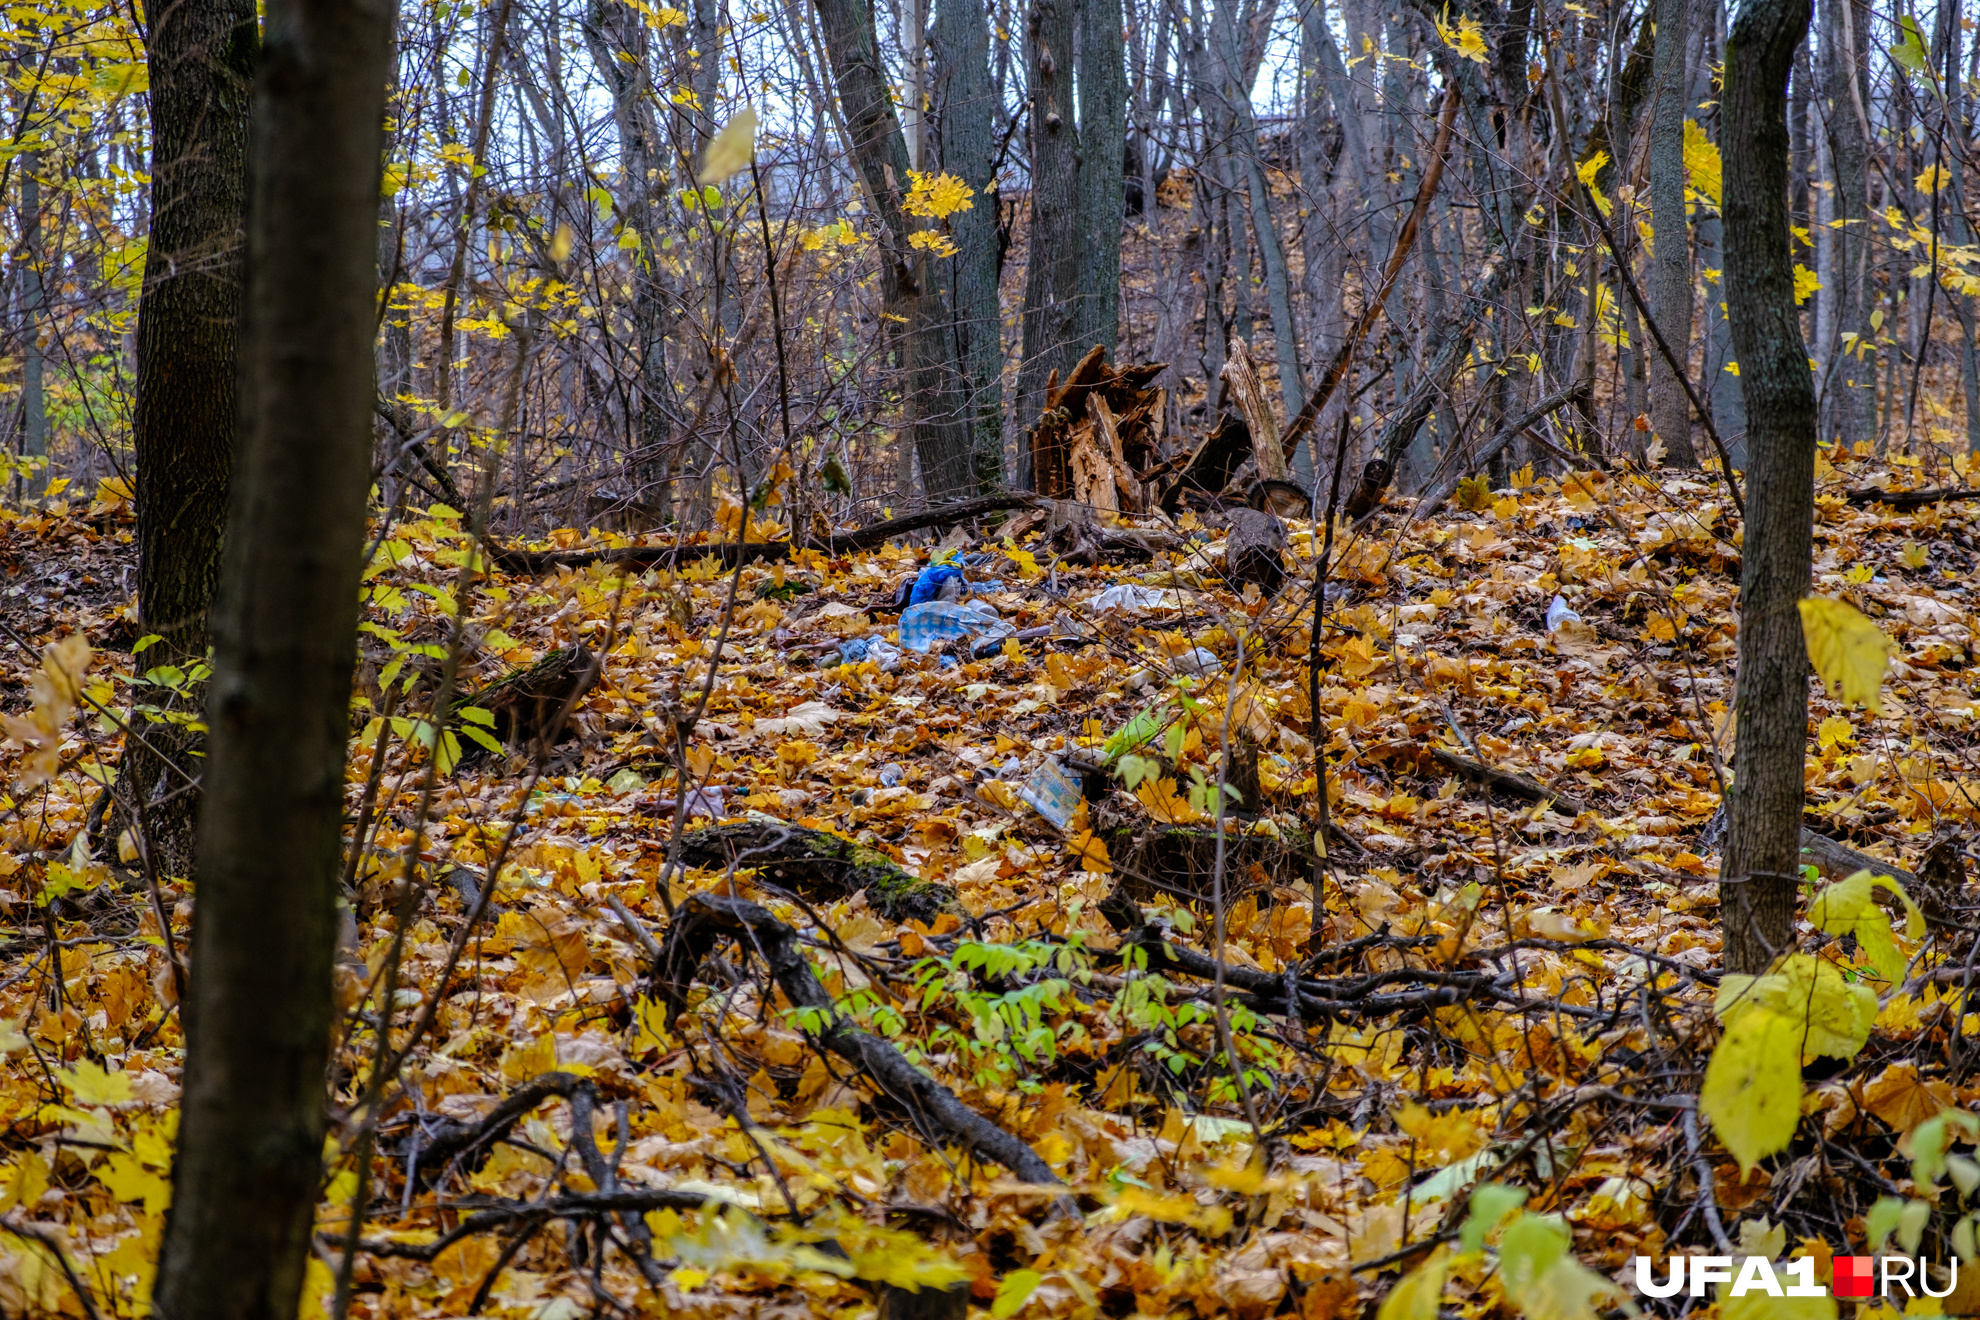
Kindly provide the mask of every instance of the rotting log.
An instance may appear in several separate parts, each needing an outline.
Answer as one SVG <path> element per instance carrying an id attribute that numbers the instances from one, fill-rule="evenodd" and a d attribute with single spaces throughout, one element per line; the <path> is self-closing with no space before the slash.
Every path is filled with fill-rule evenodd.
<path id="1" fill-rule="evenodd" d="M 832 900 L 863 892 L 871 909 L 890 921 L 914 919 L 930 924 L 944 911 L 959 911 L 955 891 L 947 885 L 918 879 L 878 851 L 829 832 L 779 822 L 753 821 L 713 825 L 685 833 L 681 840 L 681 858 L 688 865 L 705 868 L 747 867 L 755 870 L 759 876 L 809 899 Z"/>

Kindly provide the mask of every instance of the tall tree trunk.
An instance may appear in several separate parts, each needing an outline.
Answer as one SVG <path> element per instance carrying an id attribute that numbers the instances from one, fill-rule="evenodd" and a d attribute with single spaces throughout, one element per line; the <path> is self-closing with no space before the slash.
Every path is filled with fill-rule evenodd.
<path id="1" fill-rule="evenodd" d="M 641 502 L 650 512 L 668 507 L 675 447 L 672 423 L 675 401 L 666 343 L 673 324 L 671 292 L 660 254 L 665 228 L 656 199 L 665 155 L 653 98 L 650 30 L 641 16 L 618 0 L 591 0 L 583 24 L 584 37 L 595 67 L 611 93 L 621 169 L 614 197 L 615 211 L 639 242 L 632 252 L 634 345 L 639 367 L 632 404 L 636 440 L 632 470 L 640 486 Z"/>
<path id="2" fill-rule="evenodd" d="M 1654 97 L 1650 119 L 1649 158 L 1654 240 L 1649 295 L 1660 332 L 1679 363 L 1688 370 L 1693 296 L 1685 192 L 1684 125 L 1689 107 L 1685 61 L 1691 0 L 1658 0 L 1654 61 Z M 1650 407 L 1653 432 L 1664 441 L 1668 465 L 1695 469 L 1699 463 L 1691 438 L 1690 404 L 1683 382 L 1661 353 L 1649 354 L 1651 390 Z"/>
<path id="3" fill-rule="evenodd" d="M 976 194 L 971 206 L 950 216 L 951 236 L 958 253 L 952 260 L 955 357 L 960 369 L 972 467 L 977 490 L 987 492 L 1003 485 L 1002 354 L 995 168 L 998 149 L 996 122 L 998 102 L 988 66 L 989 20 L 982 0 L 938 0 L 933 35 L 934 134 L 941 168 L 964 181 Z"/>
<path id="4" fill-rule="evenodd" d="M 1696 221 L 1698 265 L 1717 276 L 1709 278 L 1705 288 L 1705 326 L 1702 362 L 1704 393 L 1716 427 L 1736 468 L 1744 468 L 1747 462 L 1745 410 L 1738 377 L 1725 368 L 1735 360 L 1725 308 L 1722 214 L 1701 205 Z M 1722 0 L 1693 0 L 1698 52 L 1689 72 L 1691 105 L 1700 106 L 1698 119 L 1707 137 L 1717 140 L 1724 137 L 1713 71 L 1719 67 L 1725 41 L 1725 8 Z M 1789 123 L 1791 143 L 1795 132 L 1792 108 Z M 1790 209 L 1790 224 L 1803 224 Z"/>
<path id="5" fill-rule="evenodd" d="M 1078 69 L 1079 151 L 1078 201 L 1079 301 L 1075 319 L 1076 357 L 1099 343 L 1113 356 L 1119 336 L 1121 243 L 1123 229 L 1126 108 L 1126 79 L 1121 0 L 1079 0 Z"/>
<path id="6" fill-rule="evenodd" d="M 138 602 L 143 631 L 162 639 L 142 654 L 141 669 L 170 665 L 185 670 L 206 659 L 209 615 L 219 572 L 237 424 L 236 369 L 252 88 L 258 40 L 255 0 L 186 0 L 159 10 L 148 33 L 152 198 L 151 248 L 139 305 L 132 435 L 137 472 Z M 128 744 L 118 786 L 120 811 L 160 872 L 184 876 L 192 873 L 198 794 L 188 787 L 198 776 L 197 740 L 183 724 L 157 722 Z M 138 689 L 139 703 L 170 708 L 185 698 L 146 684 Z M 376 198 L 367 213 L 376 222 Z"/>
<path id="7" fill-rule="evenodd" d="M 40 340 L 46 318 L 45 255 L 42 242 L 40 176 L 43 157 L 40 151 L 29 151 L 21 155 L 20 210 L 21 262 L 20 266 L 23 363 L 21 453 L 24 458 L 43 460 L 43 464 L 25 478 L 24 492 L 28 498 L 39 498 L 50 480 L 47 416 L 44 387 L 44 353 Z"/>
<path id="8" fill-rule="evenodd" d="M 1732 334 L 1750 421 L 1736 700 L 1735 779 L 1721 873 L 1721 915 L 1726 970 L 1755 974 L 1792 946 L 1807 739 L 1807 657 L 1797 602 L 1810 588 L 1816 403 L 1794 298 L 1787 200 L 1789 143 L 1785 94 L 1792 57 L 1810 22 L 1811 0 L 1744 0 L 1727 42 L 1724 100 L 1725 159 L 1738 165 L 1725 173 L 1726 283 Z"/>
<path id="9" fill-rule="evenodd" d="M 376 216 L 392 6 L 379 0 L 269 0 L 255 106 L 252 197 L 241 357 L 242 440 L 214 626 L 215 658 L 190 984 L 183 1010 L 188 1052 L 169 1217 L 161 1249 L 155 1310 L 176 1320 L 295 1316 L 320 1182 L 333 998 L 343 785 L 369 462 L 376 317 Z"/>
<path id="10" fill-rule="evenodd" d="M 1867 76 L 1870 9 L 1858 0 L 1824 0 L 1827 13 L 1824 47 L 1828 140 L 1835 221 L 1842 222 L 1833 232 L 1834 278 L 1838 283 L 1834 344 L 1824 344 L 1826 376 L 1824 436 L 1839 436 L 1847 445 L 1872 439 L 1876 429 L 1876 377 L 1878 364 L 1869 319 L 1872 308 L 1872 248 L 1868 224 Z"/>
<path id="11" fill-rule="evenodd" d="M 972 454 L 951 336 L 953 323 L 935 263 L 907 241 L 916 223 L 904 208 L 910 185 L 908 153 L 881 58 L 872 7 L 864 0 L 818 0 L 817 10 L 854 161 L 883 230 L 880 256 L 882 301 L 895 326 L 908 381 L 908 405 L 925 496 L 933 501 L 963 495 L 973 489 Z"/>
<path id="12" fill-rule="evenodd" d="M 1248 82 L 1243 81 L 1245 64 L 1239 44 L 1232 0 L 1217 3 L 1213 39 L 1217 44 L 1217 87 L 1233 137 L 1233 156 L 1248 197 L 1252 227 L 1265 280 L 1282 400 L 1288 422 L 1299 413 L 1305 397 L 1304 377 L 1299 362 L 1286 262 L 1275 220 L 1270 191 L 1260 157 L 1258 133 Z"/>
<path id="13" fill-rule="evenodd" d="M 1032 0 L 1028 17 L 1027 76 L 1030 93 L 1031 192 L 1026 283 L 1022 319 L 1023 342 L 1018 381 L 1018 420 L 1021 433 L 1034 427 L 1043 408 L 1047 379 L 1055 369 L 1062 380 L 1077 359 L 1079 266 L 1082 256 L 1078 248 L 1079 138 L 1074 109 L 1074 39 L 1077 0 Z"/>

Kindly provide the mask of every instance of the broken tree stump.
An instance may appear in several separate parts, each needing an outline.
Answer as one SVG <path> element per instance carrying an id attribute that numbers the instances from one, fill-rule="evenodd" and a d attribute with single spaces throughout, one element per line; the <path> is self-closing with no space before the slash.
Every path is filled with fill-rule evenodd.
<path id="1" fill-rule="evenodd" d="M 593 653 L 581 645 L 551 652 L 529 666 L 514 671 L 454 701 L 452 708 L 457 722 L 462 711 L 476 706 L 494 716 L 493 733 L 512 749 L 561 741 L 574 731 L 565 714 L 598 683 L 602 669 Z M 472 755 L 467 749 L 478 745 L 464 744 L 464 755 Z"/>

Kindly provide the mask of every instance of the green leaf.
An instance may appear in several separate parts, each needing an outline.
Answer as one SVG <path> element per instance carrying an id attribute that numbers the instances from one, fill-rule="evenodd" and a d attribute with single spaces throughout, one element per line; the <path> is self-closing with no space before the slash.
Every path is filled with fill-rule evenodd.
<path id="1" fill-rule="evenodd" d="M 1162 768 L 1160 761 L 1130 753 L 1121 755 L 1115 764 L 1115 771 L 1131 792 L 1144 781 L 1159 776 Z"/>
<path id="2" fill-rule="evenodd" d="M 1042 1279 L 1042 1275 L 1035 1270 L 1021 1269 L 1006 1274 L 999 1284 L 990 1309 L 993 1320 L 1007 1320 L 1018 1313 Z"/>
<path id="3" fill-rule="evenodd" d="M 462 719 L 470 723 L 489 728 L 494 727 L 496 721 L 493 713 L 482 707 L 470 705 L 458 708 L 456 712 Z"/>
<path id="4" fill-rule="evenodd" d="M 1526 1213 L 1513 1222 L 1502 1234 L 1500 1245 L 1500 1274 L 1508 1298 L 1531 1320 L 1597 1320 L 1592 1298 L 1617 1291 L 1613 1283 L 1582 1264 L 1571 1254 L 1572 1232 L 1560 1216 Z"/>
<path id="5" fill-rule="evenodd" d="M 506 750 L 501 742 L 486 730 L 466 724 L 458 731 L 463 735 L 489 751 L 501 755 Z"/>
<path id="6" fill-rule="evenodd" d="M 1793 1018 L 1757 1004 L 1732 1018 L 1708 1065 L 1699 1101 L 1699 1111 L 1709 1120 L 1724 1145 L 1739 1162 L 1744 1176 L 1760 1158 L 1787 1147 L 1799 1122 L 1802 1091 L 1800 1069 L 1802 1026 Z"/>
<path id="7" fill-rule="evenodd" d="M 1913 75 L 1919 77 L 1928 76 L 1929 58 L 1918 24 L 1911 15 L 1903 15 L 1896 21 L 1902 39 L 1888 49 L 1891 58 Z"/>
<path id="8" fill-rule="evenodd" d="M 1160 734 L 1171 718 L 1170 709 L 1166 704 L 1147 708 L 1136 714 L 1119 730 L 1108 738 L 1102 749 L 1103 759 L 1109 762 L 1148 743 Z"/>
<path id="9" fill-rule="evenodd" d="M 134 643 L 132 650 L 133 655 L 140 654 L 151 646 L 163 640 L 162 636 L 157 634 L 148 634 L 143 636 Z"/>
<path id="10" fill-rule="evenodd" d="M 1526 1190 L 1496 1183 L 1483 1183 L 1474 1189 L 1469 1200 L 1469 1214 L 1462 1227 L 1460 1243 L 1465 1252 L 1480 1251 L 1484 1246 L 1486 1235 L 1515 1210 L 1524 1204 L 1528 1195 Z"/>

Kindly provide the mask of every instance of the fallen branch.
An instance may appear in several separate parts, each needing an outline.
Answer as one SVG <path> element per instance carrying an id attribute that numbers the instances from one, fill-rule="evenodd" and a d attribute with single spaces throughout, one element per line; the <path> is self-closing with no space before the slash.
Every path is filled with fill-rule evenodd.
<path id="1" fill-rule="evenodd" d="M 687 1008 L 686 989 L 703 960 L 724 940 L 732 939 L 763 957 L 773 981 L 795 1008 L 813 1011 L 823 1023 L 817 1042 L 859 1068 L 911 1114 L 930 1136 L 949 1140 L 1008 1169 L 1023 1181 L 1046 1186 L 1062 1185 L 1056 1173 L 1026 1143 L 963 1104 L 952 1091 L 912 1065 L 893 1045 L 856 1027 L 844 1017 L 802 953 L 794 929 L 756 903 L 698 892 L 686 899 L 669 930 L 654 985 L 676 1014 Z"/>
<path id="2" fill-rule="evenodd" d="M 686 1190 L 642 1188 L 601 1193 L 568 1195 L 537 1202 L 507 1202 L 475 1213 L 448 1232 L 430 1242 L 421 1243 L 386 1240 L 360 1240 L 358 1250 L 370 1255 L 430 1262 L 462 1239 L 520 1220 L 593 1217 L 667 1209 L 691 1210 L 729 1204 L 720 1198 Z M 341 1240 L 330 1244 L 335 1250 L 343 1247 Z"/>
<path id="3" fill-rule="evenodd" d="M 1846 490 L 1846 500 L 1853 505 L 1883 504 L 1893 509 L 1913 509 L 1938 503 L 1980 498 L 1980 488 L 1938 488 L 1896 492 L 1890 492 L 1875 486 L 1867 488 Z"/>
<path id="4" fill-rule="evenodd" d="M 739 555 L 743 562 L 788 559 L 794 546 L 835 556 L 873 548 L 898 535 L 967 521 L 990 513 L 1039 506 L 1040 498 L 1027 492 L 1002 492 L 937 506 L 877 523 L 856 531 L 803 541 L 750 541 L 739 544 L 676 541 L 670 544 L 539 551 L 495 547 L 491 556 L 494 566 L 507 573 L 540 574 L 560 568 L 575 568 L 601 563 L 649 567 L 715 556 L 733 568 Z"/>
<path id="5" fill-rule="evenodd" d="M 591 1084 L 585 1079 L 565 1072 L 548 1072 L 531 1079 L 480 1120 L 472 1124 L 444 1118 L 430 1126 L 417 1126 L 407 1139 L 407 1181 L 418 1181 L 421 1169 L 432 1170 L 425 1180 L 431 1182 L 459 1162 L 470 1161 L 469 1170 L 479 1166 L 481 1156 L 506 1137 L 511 1128 L 546 1100 L 553 1098 L 570 1099 L 574 1092 Z"/>
<path id="6" fill-rule="evenodd" d="M 1411 516 L 1420 520 L 1437 511 L 1453 494 L 1466 468 L 1479 470 L 1528 428 L 1549 414 L 1574 402 L 1579 387 L 1571 387 L 1549 395 L 1515 421 L 1504 428 L 1476 453 L 1470 456 L 1464 466 L 1455 468 L 1438 479 L 1420 498 Z"/>
<path id="7" fill-rule="evenodd" d="M 1441 767 L 1471 782 L 1537 803 L 1550 801 L 1577 817 L 1589 808 L 1580 800 L 1549 787 L 1526 775 L 1489 766 L 1439 747 L 1426 749 L 1431 759 Z"/>

